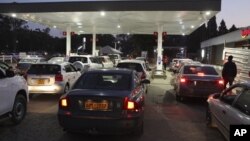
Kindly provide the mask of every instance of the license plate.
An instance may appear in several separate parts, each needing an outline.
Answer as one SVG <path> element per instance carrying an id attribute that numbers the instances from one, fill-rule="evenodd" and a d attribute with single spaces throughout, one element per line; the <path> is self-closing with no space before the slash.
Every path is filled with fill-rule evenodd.
<path id="1" fill-rule="evenodd" d="M 44 84 L 45 82 L 45 80 L 43 79 L 38 79 L 37 82 L 37 84 Z"/>
<path id="2" fill-rule="evenodd" d="M 108 110 L 108 102 L 99 102 L 101 103 L 95 102 L 91 102 L 87 101 L 86 103 L 85 101 L 85 109 L 88 110 Z"/>

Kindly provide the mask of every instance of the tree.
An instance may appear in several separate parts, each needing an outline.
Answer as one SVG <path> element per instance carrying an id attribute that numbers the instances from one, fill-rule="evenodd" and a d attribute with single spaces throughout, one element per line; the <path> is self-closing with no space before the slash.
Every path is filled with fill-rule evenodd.
<path id="1" fill-rule="evenodd" d="M 233 24 L 231 28 L 230 27 L 229 32 L 233 32 L 234 31 L 239 29 L 237 28 L 235 28 L 237 27 Z"/>
<path id="2" fill-rule="evenodd" d="M 211 38 L 216 37 L 218 32 L 217 29 L 216 16 L 215 16 L 211 18 L 208 23 L 207 30 L 208 39 Z"/>
<path id="3" fill-rule="evenodd" d="M 224 20 L 222 19 L 221 23 L 220 24 L 218 33 L 219 35 L 223 35 L 227 33 L 228 33 L 228 29 L 227 28 Z"/>

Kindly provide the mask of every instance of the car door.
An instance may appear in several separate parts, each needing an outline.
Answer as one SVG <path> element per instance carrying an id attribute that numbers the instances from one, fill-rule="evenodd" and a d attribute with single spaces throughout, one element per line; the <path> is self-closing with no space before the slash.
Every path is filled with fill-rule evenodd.
<path id="1" fill-rule="evenodd" d="M 72 72 L 73 77 L 72 78 L 72 83 L 74 84 L 76 80 L 80 77 L 81 73 L 82 72 L 78 71 L 77 70 L 71 63 L 70 65 Z M 71 84 L 71 86 L 72 86 L 72 85 Z"/>
<path id="2" fill-rule="evenodd" d="M 65 80 L 69 83 L 70 87 L 73 85 L 76 78 L 75 77 L 75 72 L 71 66 L 72 65 L 68 64 L 66 65 L 65 66 L 65 76 L 67 79 Z"/>
<path id="3" fill-rule="evenodd" d="M 226 124 L 231 125 L 235 125 L 248 124 L 249 126 L 250 122 L 250 88 L 247 88 L 240 94 L 233 104 L 233 108 L 231 108 L 228 112 L 229 117 Z"/>
<path id="4" fill-rule="evenodd" d="M 1 102 L 0 111 L 0 115 L 4 114 L 9 111 L 10 106 L 9 105 L 11 102 L 12 100 L 10 99 L 14 97 L 12 96 L 11 96 L 14 92 L 13 88 L 12 90 L 11 79 L 13 82 L 13 79 L 12 78 L 8 78 L 5 76 L 5 72 L 4 70 L 0 68 L 0 104 Z"/>
<path id="5" fill-rule="evenodd" d="M 234 109 L 235 110 L 232 105 L 233 105 L 234 101 L 243 91 L 245 87 L 241 85 L 236 85 L 229 89 L 228 89 L 222 93 L 221 97 L 212 105 L 211 106 L 211 111 L 213 114 L 216 120 L 218 121 L 219 125 L 218 125 L 222 132 L 227 134 L 229 131 L 230 119 L 232 116 L 232 114 L 236 114 L 235 113 Z"/>

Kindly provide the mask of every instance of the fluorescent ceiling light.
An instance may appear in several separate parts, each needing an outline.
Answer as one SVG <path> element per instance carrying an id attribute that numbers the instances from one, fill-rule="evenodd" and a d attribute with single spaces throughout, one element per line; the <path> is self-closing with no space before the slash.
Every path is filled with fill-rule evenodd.
<path id="1" fill-rule="evenodd" d="M 195 26 L 193 25 L 191 25 L 192 30 Z"/>
<path id="2" fill-rule="evenodd" d="M 121 26 L 119 25 L 117 25 L 117 28 L 121 28 Z"/>
<path id="3" fill-rule="evenodd" d="M 107 14 L 103 11 L 101 11 L 100 14 L 101 16 L 105 16 Z"/>
<path id="4" fill-rule="evenodd" d="M 206 13 L 207 16 L 211 14 L 210 10 L 209 12 L 208 10 Z"/>
<path id="5" fill-rule="evenodd" d="M 53 28 L 57 28 L 58 27 L 54 25 Z"/>
<path id="6" fill-rule="evenodd" d="M 15 17 L 18 16 L 14 13 L 10 15 L 13 17 Z"/>

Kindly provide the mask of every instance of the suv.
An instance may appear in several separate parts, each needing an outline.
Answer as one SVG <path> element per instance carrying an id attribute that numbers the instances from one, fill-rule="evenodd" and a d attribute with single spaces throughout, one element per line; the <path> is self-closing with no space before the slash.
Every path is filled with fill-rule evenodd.
<path id="1" fill-rule="evenodd" d="M 14 72 L 11 67 L 7 66 L 7 68 L 5 63 L 0 62 L 0 105 L 1 103 L 0 110 L 0 118 L 3 117 L 9 116 L 14 124 L 17 124 L 21 122 L 24 118 L 26 114 L 27 110 L 27 102 L 29 101 L 28 92 L 28 88 L 26 80 L 21 76 L 15 75 Z"/>

